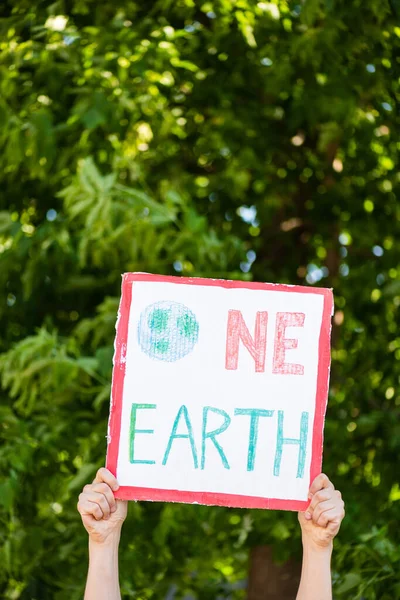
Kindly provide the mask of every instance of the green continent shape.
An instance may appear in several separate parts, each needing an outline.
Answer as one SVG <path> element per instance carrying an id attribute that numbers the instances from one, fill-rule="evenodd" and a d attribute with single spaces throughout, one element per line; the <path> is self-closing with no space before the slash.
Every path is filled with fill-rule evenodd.
<path id="1" fill-rule="evenodd" d="M 179 316 L 177 320 L 177 326 L 180 333 L 182 336 L 193 339 L 198 336 L 199 326 L 195 318 L 191 314 L 187 313 L 186 314 Z"/>
<path id="2" fill-rule="evenodd" d="M 148 318 L 148 325 L 150 330 L 155 333 L 161 333 L 165 332 L 168 326 L 168 322 L 170 317 L 171 311 L 170 309 L 165 309 L 155 308 L 151 313 Z"/>
<path id="3" fill-rule="evenodd" d="M 156 352 L 160 354 L 164 354 L 168 352 L 170 345 L 170 343 L 168 339 L 162 339 L 153 342 L 153 347 Z"/>

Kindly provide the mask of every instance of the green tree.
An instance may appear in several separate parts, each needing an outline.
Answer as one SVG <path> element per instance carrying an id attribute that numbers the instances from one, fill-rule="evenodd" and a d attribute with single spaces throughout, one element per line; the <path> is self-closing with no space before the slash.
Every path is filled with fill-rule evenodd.
<path id="1" fill-rule="evenodd" d="M 347 2 L 336 0 L 254 2 L 241 0 L 155 2 L 74 0 L 33 3 L 23 0 L 5 0 L 0 7 L 0 285 L 5 294 L 0 304 L 2 381 L 0 469 L 0 591 L 5 598 L 70 600 L 81 597 L 86 568 L 86 538 L 75 509 L 78 490 L 104 461 L 115 319 L 122 271 L 140 271 L 334 286 L 336 302 L 331 390 L 326 424 L 324 468 L 346 497 L 347 517 L 335 551 L 335 592 L 337 598 L 389 599 L 400 596 L 399 556 L 400 483 L 396 461 L 400 443 L 400 338 L 398 332 L 400 296 L 400 209 L 395 197 L 398 192 L 400 36 L 398 0 Z M 202 599 L 213 598 L 246 577 L 248 548 L 260 543 L 272 546 L 277 560 L 284 561 L 299 553 L 299 534 L 295 514 L 176 505 L 132 503 L 123 538 L 121 577 L 125 597 L 160 598 L 175 584 L 178 597 L 189 592 Z M 232 597 L 244 597 L 240 589 Z"/>

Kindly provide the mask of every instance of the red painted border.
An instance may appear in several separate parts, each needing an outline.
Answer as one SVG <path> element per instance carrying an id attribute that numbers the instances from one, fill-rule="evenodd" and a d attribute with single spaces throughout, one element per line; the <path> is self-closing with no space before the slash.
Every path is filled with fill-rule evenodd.
<path id="1" fill-rule="evenodd" d="M 330 355 L 331 319 L 333 312 L 333 295 L 331 290 L 327 290 L 329 294 L 324 294 L 324 303 L 319 342 L 319 353 L 317 382 L 316 401 L 313 430 L 312 455 L 310 467 L 310 484 L 321 471 L 322 465 L 323 436 L 325 416 L 327 405 L 329 386 L 331 356 Z"/>
<path id="2" fill-rule="evenodd" d="M 242 288 L 257 290 L 280 291 L 323 295 L 324 303 L 319 343 L 319 357 L 316 398 L 316 405 L 313 428 L 312 453 L 310 471 L 310 483 L 320 473 L 322 464 L 323 428 L 327 402 L 329 379 L 331 318 L 333 306 L 333 298 L 331 289 L 255 282 L 164 276 L 145 273 L 125 273 L 123 277 L 121 298 L 117 323 L 109 424 L 106 466 L 115 476 L 117 470 L 124 380 L 129 318 L 132 294 L 132 283 L 137 282 L 158 282 L 188 285 L 195 285 L 221 287 L 229 289 Z M 191 503 L 246 508 L 279 509 L 299 511 L 307 508 L 309 501 L 287 500 L 208 492 L 193 492 L 129 486 L 123 486 L 114 494 L 118 498 L 128 500 L 143 500 Z"/>
<path id="3" fill-rule="evenodd" d="M 114 354 L 110 409 L 107 440 L 107 448 L 106 467 L 115 475 L 117 469 L 122 407 L 123 391 L 126 366 L 126 352 L 128 340 L 128 330 L 132 291 L 132 285 L 127 284 L 125 274 L 123 278 L 121 296 L 116 327 L 115 349 Z"/>
<path id="4" fill-rule="evenodd" d="M 174 490 L 121 486 L 116 494 L 117 498 L 128 500 L 132 499 L 137 500 L 162 501 L 185 503 L 196 503 L 201 504 L 245 508 L 278 509 L 284 509 L 288 510 L 288 503 L 290 503 L 289 510 L 304 511 L 307 507 L 309 503 L 308 501 L 287 500 L 219 493 L 205 492 L 193 492 Z M 134 498 L 132 498 L 132 492 L 134 492 Z"/>

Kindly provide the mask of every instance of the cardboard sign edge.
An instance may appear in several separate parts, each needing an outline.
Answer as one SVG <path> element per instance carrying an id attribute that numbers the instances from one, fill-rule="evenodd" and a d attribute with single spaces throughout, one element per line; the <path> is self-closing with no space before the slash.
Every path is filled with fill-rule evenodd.
<path id="1" fill-rule="evenodd" d="M 330 371 L 330 354 L 331 320 L 333 312 L 333 296 L 332 289 L 282 284 L 277 284 L 216 279 L 179 277 L 158 275 L 146 273 L 123 273 L 121 295 L 116 326 L 110 406 L 107 440 L 106 468 L 116 475 L 118 460 L 122 407 L 129 319 L 132 296 L 132 283 L 137 282 L 155 282 L 220 287 L 231 289 L 239 288 L 289 292 L 318 294 L 323 296 L 323 310 L 319 340 L 316 400 L 313 428 L 312 457 L 311 456 L 309 485 L 321 471 L 324 423 L 327 405 Z M 196 492 L 127 486 L 121 486 L 115 494 L 116 499 L 190 503 L 230 507 L 272 509 L 305 511 L 310 501 L 268 498 L 208 492 Z"/>

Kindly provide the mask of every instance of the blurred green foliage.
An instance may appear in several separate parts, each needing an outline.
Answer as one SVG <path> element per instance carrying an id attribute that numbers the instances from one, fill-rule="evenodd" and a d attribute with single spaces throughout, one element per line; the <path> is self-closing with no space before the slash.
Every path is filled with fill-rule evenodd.
<path id="1" fill-rule="evenodd" d="M 249 0 L 159 0 L 155 2 L 75 0 L 55 1 L 4 0 L 0 8 L 0 271 L 1 374 L 0 519 L 0 592 L 3 598 L 74 600 L 81 597 L 86 573 L 86 537 L 75 509 L 78 492 L 104 461 L 114 330 L 122 271 L 138 271 L 333 286 L 336 300 L 331 388 L 326 425 L 324 468 L 346 499 L 347 515 L 335 547 L 335 598 L 382 600 L 400 597 L 400 480 L 397 457 L 400 447 L 400 206 L 395 198 L 399 190 L 400 7 L 397 0 L 320 0 L 257 2 Z M 121 547 L 121 579 L 124 598 L 161 599 L 176 584 L 176 598 L 188 593 L 205 600 L 226 596 L 226 588 L 246 578 L 248 547 L 259 543 L 273 546 L 277 561 L 300 555 L 299 531 L 295 514 L 179 505 L 131 503 Z M 243 598 L 240 589 L 230 597 Z"/>

